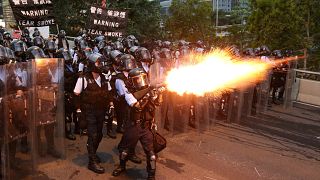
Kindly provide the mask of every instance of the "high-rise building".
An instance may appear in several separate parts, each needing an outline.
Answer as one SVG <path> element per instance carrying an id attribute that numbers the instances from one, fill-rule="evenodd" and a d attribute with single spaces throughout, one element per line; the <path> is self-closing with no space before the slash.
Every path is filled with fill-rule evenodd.
<path id="1" fill-rule="evenodd" d="M 218 8 L 218 10 L 226 11 L 228 12 L 232 10 L 232 0 L 212 0 L 213 5 L 213 9 L 215 12 Z"/>
<path id="2" fill-rule="evenodd" d="M 214 11 L 216 11 L 218 7 L 218 10 L 227 11 L 227 12 L 231 11 L 233 7 L 238 6 L 243 7 L 247 7 L 248 5 L 248 0 L 202 0 L 205 1 L 211 1 L 212 3 L 213 12 Z M 170 14 L 169 9 L 170 5 L 171 7 L 172 0 L 160 0 L 161 9 L 161 13 L 164 14 L 168 15 Z"/>
<path id="3" fill-rule="evenodd" d="M 161 14 L 165 15 L 169 15 L 170 14 L 169 9 L 171 5 L 172 1 L 173 0 L 160 0 L 161 11 L 160 9 Z"/>

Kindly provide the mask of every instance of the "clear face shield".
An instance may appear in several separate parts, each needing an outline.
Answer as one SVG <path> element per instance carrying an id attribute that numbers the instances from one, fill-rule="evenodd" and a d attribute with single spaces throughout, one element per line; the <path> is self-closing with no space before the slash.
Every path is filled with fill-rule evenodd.
<path id="1" fill-rule="evenodd" d="M 131 80 L 133 85 L 136 90 L 142 90 L 148 88 L 150 84 L 148 79 L 147 74 L 143 73 L 141 73 L 141 74 L 137 76 L 131 77 Z"/>
<path id="2" fill-rule="evenodd" d="M 124 63 L 124 71 L 130 71 L 132 69 L 137 68 L 137 66 L 134 60 L 130 59 L 131 60 L 126 60 Z"/>
<path id="3" fill-rule="evenodd" d="M 46 58 L 46 56 L 43 51 L 42 49 L 35 49 L 30 53 L 32 53 L 35 59 Z"/>
<path id="4" fill-rule="evenodd" d="M 142 49 L 141 54 L 142 61 L 148 61 L 146 62 L 151 61 L 151 55 L 149 51 L 147 50 L 143 50 Z"/>

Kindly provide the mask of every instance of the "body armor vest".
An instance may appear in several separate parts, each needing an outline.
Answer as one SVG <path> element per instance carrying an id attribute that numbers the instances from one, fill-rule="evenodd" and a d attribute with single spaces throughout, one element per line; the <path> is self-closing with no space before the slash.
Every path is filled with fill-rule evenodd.
<path id="1" fill-rule="evenodd" d="M 92 75 L 93 74 L 89 74 L 84 77 L 85 78 L 87 82 L 87 86 L 84 90 L 83 95 L 83 103 L 89 105 L 93 105 L 98 108 L 101 109 L 107 108 L 107 107 L 109 103 L 110 94 L 108 90 L 108 83 L 104 76 L 102 75 L 100 75 L 101 81 L 101 87 L 98 85 Z"/>

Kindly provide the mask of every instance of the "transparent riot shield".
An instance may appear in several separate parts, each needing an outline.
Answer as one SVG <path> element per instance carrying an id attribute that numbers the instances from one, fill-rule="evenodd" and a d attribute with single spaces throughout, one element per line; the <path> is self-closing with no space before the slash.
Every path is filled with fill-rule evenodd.
<path id="1" fill-rule="evenodd" d="M 37 59 L 33 61 L 33 66 L 34 78 L 35 80 L 33 85 L 35 91 L 34 100 L 35 104 L 34 111 L 34 127 L 35 135 L 34 139 L 35 143 L 35 162 L 37 165 L 41 164 L 65 157 L 64 132 L 65 128 L 64 119 L 64 109 L 63 86 L 63 78 L 64 72 L 63 63 L 62 59 L 56 59 L 48 58 L 46 59 Z"/>
<path id="2" fill-rule="evenodd" d="M 210 121 L 210 113 L 209 115 L 210 109 L 210 102 L 208 97 L 206 96 L 204 97 L 196 97 L 193 102 L 194 106 L 194 115 L 193 115 L 195 119 L 195 127 L 197 128 L 199 133 L 201 133 L 205 131 L 210 129 L 211 122 Z"/>
<path id="3" fill-rule="evenodd" d="M 168 112 L 169 92 L 164 92 L 163 95 L 163 100 L 162 104 L 158 107 L 156 108 L 155 113 L 155 121 L 157 125 L 159 131 L 162 131 L 164 128 L 169 131 L 171 128 L 171 124 L 173 123 L 170 124 L 167 117 Z M 163 67 L 157 59 L 150 67 L 149 71 L 148 75 L 149 74 L 150 85 L 153 87 L 159 87 L 164 86 L 165 77 L 166 73 L 166 68 Z"/>
<path id="4" fill-rule="evenodd" d="M 35 168 L 32 155 L 33 149 L 33 143 L 32 139 L 33 135 L 32 126 L 32 118 L 31 114 L 33 105 L 32 98 L 33 94 L 32 81 L 33 83 L 32 74 L 32 62 L 25 63 L 19 63 L 6 65 L 5 76 L 5 91 L 6 93 L 4 97 L 4 124 L 5 130 L 4 141 L 6 162 L 5 165 L 6 169 L 4 173 L 5 175 L 5 179 L 21 179 L 30 178 Z"/>
<path id="5" fill-rule="evenodd" d="M 295 81 L 295 73 L 294 68 L 296 68 L 297 64 L 297 62 L 295 61 L 290 61 L 292 62 L 288 62 L 289 68 L 288 66 L 288 70 L 286 76 L 285 90 L 284 104 L 284 108 L 289 108 L 293 106 L 293 98 L 292 100 L 293 89 Z"/>
<path id="6" fill-rule="evenodd" d="M 257 101 L 256 106 L 256 110 L 257 114 L 259 114 L 266 111 L 267 109 L 268 104 L 270 95 L 270 87 L 271 77 L 271 73 L 267 76 L 266 80 L 261 82 L 256 85 Z"/>

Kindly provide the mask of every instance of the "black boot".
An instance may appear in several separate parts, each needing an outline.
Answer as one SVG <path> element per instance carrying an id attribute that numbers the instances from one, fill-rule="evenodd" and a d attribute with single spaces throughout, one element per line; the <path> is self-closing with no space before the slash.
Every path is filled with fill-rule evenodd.
<path id="1" fill-rule="evenodd" d="M 115 169 L 113 171 L 112 175 L 115 176 L 119 176 L 122 172 L 126 171 L 126 157 L 121 155 L 123 153 L 120 153 L 119 160 L 120 158 L 120 163 L 118 167 Z"/>
<path id="2" fill-rule="evenodd" d="M 147 153 L 147 168 L 146 166 L 148 174 L 147 180 L 155 180 L 156 166 L 156 157 L 155 153 L 151 151 L 152 152 Z"/>
<path id="3" fill-rule="evenodd" d="M 105 171 L 105 169 L 98 163 L 95 155 L 89 155 L 89 158 L 88 169 L 93 171 L 94 172 L 99 174 L 103 174 Z"/>
<path id="4" fill-rule="evenodd" d="M 126 171 L 126 163 L 128 155 L 128 151 L 126 150 L 122 150 L 124 151 L 120 151 L 119 156 L 120 163 L 118 167 L 113 171 L 112 175 L 115 176 L 119 176 L 122 172 Z"/>
<path id="5" fill-rule="evenodd" d="M 135 152 L 135 149 L 130 149 L 129 151 L 128 160 L 130 160 L 132 162 L 137 164 L 141 164 L 142 162 L 141 158 L 138 157 Z"/>
<path id="6" fill-rule="evenodd" d="M 66 133 L 65 131 L 66 135 L 66 138 L 70 140 L 76 140 L 76 138 L 72 132 L 71 131 L 71 124 L 72 123 L 68 122 L 66 124 Z"/>
<path id="7" fill-rule="evenodd" d="M 96 142 L 98 142 L 98 138 L 97 135 L 93 135 L 92 137 L 88 137 L 87 147 L 89 158 L 88 169 L 93 171 L 94 172 L 99 174 L 103 174 L 105 171 L 105 169 L 103 167 L 99 165 L 96 154 Z"/>

